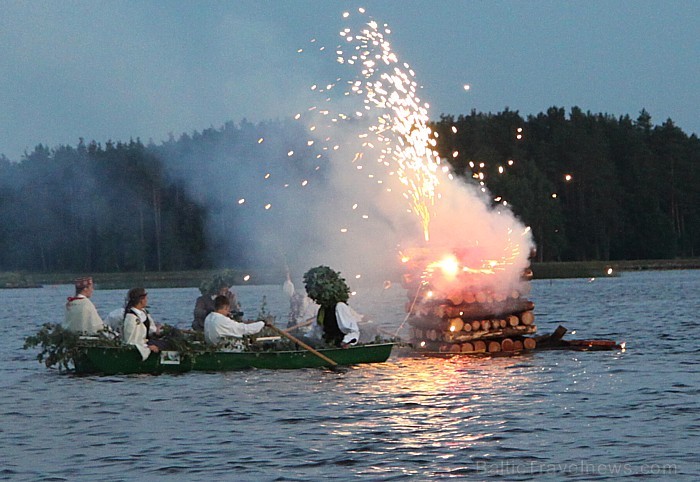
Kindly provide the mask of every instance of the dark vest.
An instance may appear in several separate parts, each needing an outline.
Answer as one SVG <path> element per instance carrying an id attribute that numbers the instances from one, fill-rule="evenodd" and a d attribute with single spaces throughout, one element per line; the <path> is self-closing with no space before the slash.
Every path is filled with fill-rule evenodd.
<path id="1" fill-rule="evenodd" d="M 344 333 L 339 329 L 335 311 L 335 305 L 328 307 L 321 307 L 324 311 L 323 324 L 323 338 L 327 343 L 339 346 L 344 337 Z"/>
<path id="2" fill-rule="evenodd" d="M 150 317 L 147 311 L 144 309 L 145 310 L 141 310 L 146 314 L 146 318 L 145 322 L 143 322 L 146 329 L 147 335 L 146 333 L 146 338 L 150 340 L 151 336 L 150 331 Z M 140 319 L 137 313 L 132 309 L 128 310 L 137 317 L 137 320 L 141 320 Z"/>

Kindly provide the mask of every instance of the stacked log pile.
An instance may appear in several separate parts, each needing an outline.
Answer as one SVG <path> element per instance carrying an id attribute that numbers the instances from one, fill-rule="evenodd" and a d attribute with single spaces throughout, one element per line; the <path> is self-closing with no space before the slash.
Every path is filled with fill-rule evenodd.
<path id="1" fill-rule="evenodd" d="M 454 353 L 485 353 L 516 352 L 535 349 L 536 339 L 526 336 L 536 333 L 536 326 L 534 322 L 534 304 L 526 298 L 530 288 L 531 271 L 527 270 L 515 288 L 495 286 L 489 283 L 490 275 L 472 271 L 466 275 L 461 275 L 452 283 L 436 282 L 437 272 L 427 273 L 419 260 L 407 264 L 403 279 L 403 285 L 407 290 L 408 301 L 406 305 L 411 341 L 416 350 L 427 352 Z"/>

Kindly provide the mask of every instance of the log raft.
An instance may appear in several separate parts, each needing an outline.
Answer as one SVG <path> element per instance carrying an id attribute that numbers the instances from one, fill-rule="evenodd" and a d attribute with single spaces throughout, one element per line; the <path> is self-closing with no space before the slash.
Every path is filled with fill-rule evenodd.
<path id="1" fill-rule="evenodd" d="M 511 356 L 536 351 L 554 350 L 601 351 L 624 350 L 625 344 L 610 340 L 593 339 L 587 340 L 564 340 L 563 338 L 567 331 L 564 327 L 560 326 L 551 334 L 533 337 L 505 338 L 500 340 L 477 340 L 469 342 L 447 344 L 433 342 L 427 343 L 418 351 L 424 356 L 439 357 L 452 356 L 457 354 L 475 356 Z"/>
<path id="2" fill-rule="evenodd" d="M 412 346 L 418 351 L 430 355 L 440 355 L 473 354 L 491 356 L 502 356 L 542 349 L 613 349 L 621 346 L 609 340 L 589 340 L 563 341 L 566 328 L 560 327 L 553 333 L 545 336 L 535 336 L 537 329 L 535 322 L 534 303 L 526 298 L 530 290 L 531 270 L 526 268 L 519 279 L 500 284 L 503 279 L 491 277 L 486 271 L 465 269 L 470 265 L 478 265 L 487 259 L 479 247 L 454 249 L 451 255 L 466 267 L 454 276 L 445 276 L 441 270 L 435 268 L 435 254 L 428 247 L 408 249 L 404 260 L 404 272 L 402 283 L 407 292 L 406 310 Z"/>

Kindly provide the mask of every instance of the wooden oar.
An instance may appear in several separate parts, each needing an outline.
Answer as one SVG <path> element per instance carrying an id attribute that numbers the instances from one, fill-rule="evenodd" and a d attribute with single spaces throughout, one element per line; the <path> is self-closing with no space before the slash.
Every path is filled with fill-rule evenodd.
<path id="1" fill-rule="evenodd" d="M 315 317 L 313 317 L 301 323 L 292 326 L 283 330 L 287 333 L 288 333 L 298 328 L 299 328 L 311 325 L 312 323 L 316 321 Z"/>
<path id="2" fill-rule="evenodd" d="M 282 330 L 270 323 L 266 322 L 266 326 L 270 327 L 274 331 L 300 346 L 328 363 L 333 367 L 335 367 L 338 365 L 335 361 L 316 350 L 307 344 L 298 339 L 292 335 Z"/>

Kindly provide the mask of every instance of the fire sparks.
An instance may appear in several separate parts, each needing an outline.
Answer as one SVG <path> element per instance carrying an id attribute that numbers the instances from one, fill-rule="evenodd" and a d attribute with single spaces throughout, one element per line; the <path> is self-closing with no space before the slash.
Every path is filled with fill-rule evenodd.
<path id="1" fill-rule="evenodd" d="M 428 270 L 437 268 L 441 269 L 444 277 L 449 280 L 454 280 L 459 272 L 459 262 L 454 255 L 447 255 L 439 261 L 428 264 Z"/>
<path id="2" fill-rule="evenodd" d="M 368 128 L 368 132 L 375 141 L 367 144 L 380 146 L 380 154 L 376 162 L 392 167 L 404 190 L 403 195 L 410 202 L 412 212 L 419 216 L 425 239 L 429 240 L 429 227 L 432 207 L 435 201 L 440 161 L 433 149 L 435 145 L 432 132 L 428 125 L 428 103 L 422 103 L 416 93 L 418 88 L 414 72 L 407 63 L 401 63 L 391 47 L 387 37 L 391 32 L 386 25 L 381 26 L 374 20 L 370 20 L 357 33 L 348 28 L 343 29 L 339 34 L 350 44 L 348 53 L 342 50 L 337 50 L 339 64 L 361 64 L 361 79 L 350 83 L 350 93 L 363 96 L 364 112 L 355 111 L 356 119 L 370 114 L 377 121 Z"/>

